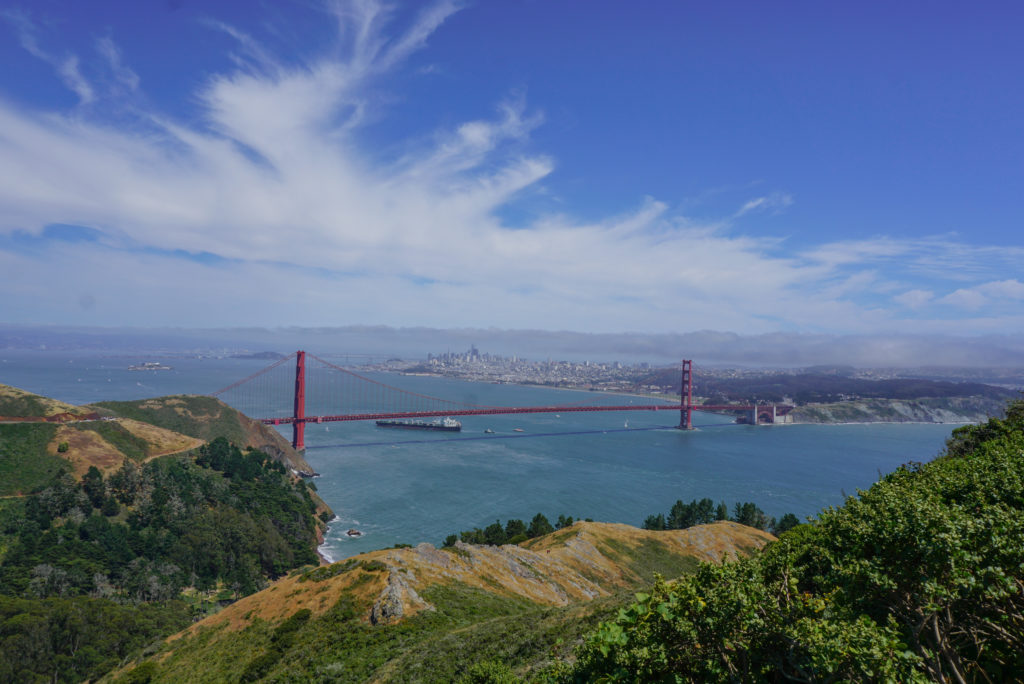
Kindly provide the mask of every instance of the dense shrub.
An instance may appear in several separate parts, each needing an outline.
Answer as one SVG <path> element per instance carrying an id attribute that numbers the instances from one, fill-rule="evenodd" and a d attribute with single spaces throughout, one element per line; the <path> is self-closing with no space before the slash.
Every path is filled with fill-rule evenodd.
<path id="1" fill-rule="evenodd" d="M 614 620 L 602 624 L 579 650 L 577 665 L 562 678 L 567 681 L 641 681 L 680 678 L 685 681 L 881 680 L 902 681 L 1008 681 L 1024 669 L 1024 401 L 1010 405 L 1006 419 L 956 430 L 944 458 L 899 469 L 841 507 L 824 511 L 816 523 L 798 526 L 753 558 L 719 565 L 703 565 L 697 573 L 670 584 L 660 581 Z"/>
<path id="2" fill-rule="evenodd" d="M 113 596 L 134 601 L 167 600 L 191 584 L 205 589 L 223 581 L 238 594 L 252 593 L 268 578 L 278 577 L 296 566 L 317 562 L 315 506 L 302 482 L 292 482 L 281 465 L 258 451 L 242 451 L 221 438 L 201 448 L 195 463 L 183 457 L 159 459 L 140 465 L 128 461 L 107 479 L 93 467 L 77 483 L 69 474 L 60 475 L 38 494 L 25 499 L 24 518 L 7 524 L 12 541 L 0 567 L 0 594 L 35 597 L 88 595 Z M 123 522 L 116 518 L 124 505 L 128 510 Z"/>

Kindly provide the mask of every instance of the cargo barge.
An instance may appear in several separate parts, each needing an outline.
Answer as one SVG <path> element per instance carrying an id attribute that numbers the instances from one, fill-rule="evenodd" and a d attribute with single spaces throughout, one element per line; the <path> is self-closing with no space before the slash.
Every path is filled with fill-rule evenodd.
<path id="1" fill-rule="evenodd" d="M 461 423 L 451 418 L 445 418 L 442 420 L 437 420 L 429 422 L 421 420 L 379 420 L 375 421 L 378 427 L 409 429 L 433 430 L 455 432 L 461 431 Z"/>

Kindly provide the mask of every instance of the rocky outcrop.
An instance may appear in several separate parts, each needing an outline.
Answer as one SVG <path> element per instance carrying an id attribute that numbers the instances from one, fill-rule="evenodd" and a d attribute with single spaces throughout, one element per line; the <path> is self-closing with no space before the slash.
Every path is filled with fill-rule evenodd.
<path id="1" fill-rule="evenodd" d="M 409 570 L 402 571 L 389 568 L 388 583 L 375 602 L 369 616 L 370 623 L 374 625 L 390 624 L 399 620 L 406 616 L 425 610 L 434 610 L 433 606 L 423 600 L 410 584 L 409 579 L 414 579 L 413 573 Z"/>

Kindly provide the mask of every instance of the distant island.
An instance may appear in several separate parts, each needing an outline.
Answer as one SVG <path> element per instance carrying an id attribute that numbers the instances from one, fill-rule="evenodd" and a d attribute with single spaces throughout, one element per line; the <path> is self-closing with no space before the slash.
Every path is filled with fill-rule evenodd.
<path id="1" fill-rule="evenodd" d="M 144 371 L 167 370 L 173 370 L 173 367 L 157 362 L 145 362 L 141 364 L 135 364 L 128 367 L 128 371 Z"/>

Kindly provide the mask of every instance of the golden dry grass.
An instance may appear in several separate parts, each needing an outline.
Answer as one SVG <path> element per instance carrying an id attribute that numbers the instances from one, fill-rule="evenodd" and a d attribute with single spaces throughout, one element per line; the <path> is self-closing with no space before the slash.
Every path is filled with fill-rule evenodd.
<path id="1" fill-rule="evenodd" d="M 274 623 L 280 622 L 299 610 L 307 608 L 315 615 L 321 615 L 334 606 L 343 595 L 348 596 L 359 608 L 364 608 L 367 615 L 376 598 L 387 585 L 388 573 L 384 571 L 368 571 L 360 567 L 356 567 L 324 581 L 301 581 L 301 575 L 283 578 L 264 590 L 243 598 L 204 620 L 169 638 L 168 641 L 191 635 L 200 630 L 222 627 L 235 631 L 243 629 L 257 618 Z"/>
<path id="2" fill-rule="evenodd" d="M 134 435 L 146 441 L 148 445 L 147 450 L 146 460 L 197 448 L 203 444 L 203 440 L 128 418 L 120 418 L 116 421 Z"/>
<path id="3" fill-rule="evenodd" d="M 631 550 L 650 553 L 652 543 L 665 555 L 696 561 L 720 562 L 724 557 L 739 557 L 774 540 L 771 534 L 731 522 L 719 522 L 683 530 L 649 531 L 621 524 L 578 522 L 572 526 L 518 546 L 482 546 L 460 545 L 452 549 L 438 549 L 427 543 L 411 548 L 377 550 L 348 560 L 383 563 L 387 570 L 368 572 L 359 565 L 322 581 L 300 581 L 300 576 L 283 579 L 264 590 L 243 599 L 174 637 L 190 634 L 200 629 L 226 627 L 229 631 L 242 629 L 258 618 L 276 623 L 304 607 L 316 614 L 324 613 L 345 594 L 367 620 L 375 603 L 388 591 L 389 582 L 398 581 L 418 593 L 431 586 L 458 583 L 504 596 L 522 598 L 541 605 L 564 606 L 601 597 L 650 580 L 631 569 Z M 422 601 L 408 600 L 403 592 L 403 611 L 406 618 L 429 606 Z M 320 570 L 343 567 L 344 561 Z"/>
<path id="4" fill-rule="evenodd" d="M 126 457 L 122 452 L 97 433 L 87 430 L 76 429 L 73 425 L 60 425 L 53 439 L 47 447 L 48 452 L 63 458 L 71 464 L 73 477 L 79 478 L 87 472 L 90 466 L 96 466 L 105 476 L 121 467 Z M 145 461 L 156 458 L 197 448 L 204 441 L 130 419 L 115 419 L 124 428 L 147 443 Z M 65 453 L 58 453 L 58 447 L 61 442 L 68 442 L 69 448 Z"/>
<path id="5" fill-rule="evenodd" d="M 76 429 L 68 425 L 60 425 L 54 438 L 47 447 L 47 451 L 64 459 L 72 466 L 72 474 L 77 479 L 84 475 L 91 465 L 97 467 L 104 475 L 118 469 L 126 458 L 120 451 L 96 433 Z M 65 453 L 58 453 L 58 445 L 62 442 L 68 442 L 69 448 Z"/>

